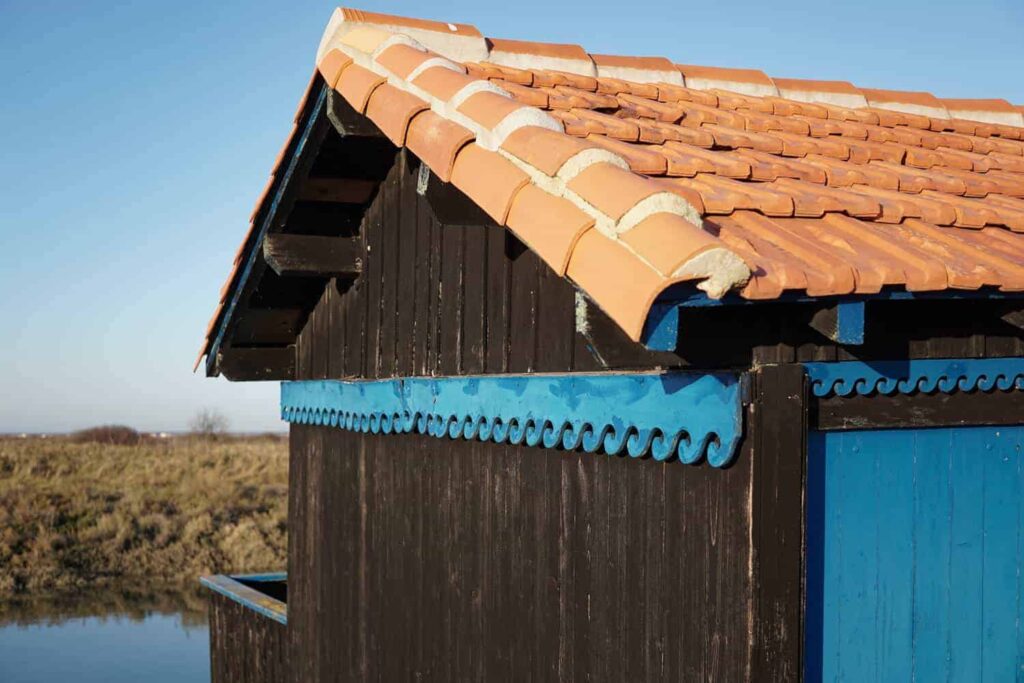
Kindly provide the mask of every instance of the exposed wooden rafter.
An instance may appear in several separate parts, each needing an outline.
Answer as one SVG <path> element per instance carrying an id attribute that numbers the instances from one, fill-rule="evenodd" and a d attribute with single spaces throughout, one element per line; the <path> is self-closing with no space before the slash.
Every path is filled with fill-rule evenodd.
<path id="1" fill-rule="evenodd" d="M 362 240 L 356 237 L 331 237 L 304 235 L 278 234 L 270 234 L 263 241 L 263 255 L 270 268 L 278 275 L 284 277 L 353 277 L 360 273 L 362 266 Z"/>
<path id="2" fill-rule="evenodd" d="M 225 348 L 218 351 L 217 358 L 217 366 L 221 374 L 231 381 L 260 381 L 293 379 L 295 375 L 295 345 L 276 347 L 248 348 Z"/>
<path id="3" fill-rule="evenodd" d="M 363 204 L 371 198 L 379 183 L 378 181 L 361 179 L 345 178 L 308 178 L 298 193 L 298 200 L 350 204 Z"/>

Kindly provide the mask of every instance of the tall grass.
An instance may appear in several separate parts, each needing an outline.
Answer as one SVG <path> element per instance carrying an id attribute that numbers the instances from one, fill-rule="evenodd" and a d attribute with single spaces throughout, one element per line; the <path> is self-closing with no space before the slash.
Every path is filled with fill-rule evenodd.
<path id="1" fill-rule="evenodd" d="M 0 439 L 0 596 L 29 591 L 60 591 L 128 579 L 159 583 L 191 582 L 202 573 L 279 569 L 285 567 L 286 545 L 287 445 L 283 439 L 226 439 L 217 441 L 180 437 L 163 440 L 146 440 L 134 445 L 111 445 L 60 438 L 36 439 Z"/>

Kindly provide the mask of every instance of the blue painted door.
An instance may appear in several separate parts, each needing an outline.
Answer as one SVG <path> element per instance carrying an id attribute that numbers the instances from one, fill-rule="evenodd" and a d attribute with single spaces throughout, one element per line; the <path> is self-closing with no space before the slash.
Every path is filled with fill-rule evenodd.
<path id="1" fill-rule="evenodd" d="M 811 433 L 808 447 L 807 528 L 806 677 L 808 681 L 879 681 L 962 682 L 1024 680 L 1024 599 L 1020 569 L 1024 564 L 1024 463 L 1021 456 L 1024 426 Z"/>

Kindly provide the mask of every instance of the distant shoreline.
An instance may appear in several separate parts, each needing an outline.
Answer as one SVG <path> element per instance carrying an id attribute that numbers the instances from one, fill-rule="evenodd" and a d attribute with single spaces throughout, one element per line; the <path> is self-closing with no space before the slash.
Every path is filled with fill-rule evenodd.
<path id="1" fill-rule="evenodd" d="M 285 568 L 287 499 L 287 443 L 283 435 L 267 434 L 258 436 L 223 436 L 215 440 L 186 436 L 151 437 L 146 434 L 135 446 L 76 442 L 67 435 L 18 438 L 0 437 L 0 596 L 71 590 L 129 580 L 155 585 L 190 584 L 202 573 L 275 570 Z"/>
<path id="2" fill-rule="evenodd" d="M 59 438 L 70 438 L 76 433 L 75 431 L 65 432 L 0 432 L 0 440 L 8 439 Z M 287 438 L 288 434 L 287 428 L 280 431 L 249 431 L 227 432 L 222 435 L 226 438 L 244 439 L 271 436 L 282 438 Z M 152 438 L 174 438 L 187 437 L 191 435 L 190 430 L 147 431 L 143 430 L 139 433 Z"/>

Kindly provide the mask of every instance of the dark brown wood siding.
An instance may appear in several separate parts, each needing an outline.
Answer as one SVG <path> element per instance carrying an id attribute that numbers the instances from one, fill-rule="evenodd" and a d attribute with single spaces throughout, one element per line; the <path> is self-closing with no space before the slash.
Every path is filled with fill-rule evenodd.
<path id="1" fill-rule="evenodd" d="M 209 597 L 210 610 L 209 617 L 212 683 L 282 683 L 288 680 L 288 646 L 286 626 L 264 616 L 222 595 L 211 591 Z"/>
<path id="2" fill-rule="evenodd" d="M 742 681 L 750 676 L 752 600 L 750 537 L 750 456 L 725 469 L 408 435 L 374 436 L 321 427 L 294 425 L 292 431 L 289 537 L 289 621 L 294 681 L 404 680 L 473 681 Z"/>
<path id="3" fill-rule="evenodd" d="M 419 161 L 402 151 L 368 209 L 360 229 L 364 245 L 364 271 L 354 284 L 342 279 L 330 281 L 304 327 L 297 344 L 297 379 L 574 371 L 685 367 L 747 368 L 758 365 L 823 360 L 1007 356 L 1024 355 L 1024 331 L 1002 319 L 1022 303 L 979 300 L 877 301 L 868 303 L 866 345 L 843 348 L 814 331 L 808 323 L 816 310 L 804 304 L 780 303 L 684 310 L 681 321 L 681 343 L 674 353 L 652 352 L 631 341 L 611 320 L 507 231 L 490 221 L 456 190 L 431 177 L 425 195 L 417 192 Z"/>

